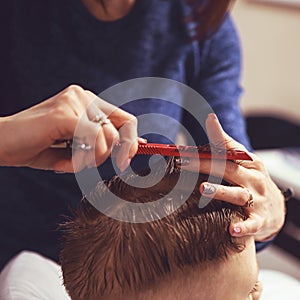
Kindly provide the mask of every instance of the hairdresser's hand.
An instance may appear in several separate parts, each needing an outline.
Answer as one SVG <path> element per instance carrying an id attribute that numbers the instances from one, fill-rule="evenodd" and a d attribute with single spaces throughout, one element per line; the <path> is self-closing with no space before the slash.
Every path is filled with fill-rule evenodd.
<path id="1" fill-rule="evenodd" d="M 255 206 L 246 208 L 249 217 L 246 221 L 237 223 L 231 226 L 230 231 L 233 236 L 254 235 L 256 241 L 260 241 L 267 240 L 280 230 L 283 225 L 285 217 L 285 209 L 284 198 L 281 192 L 271 179 L 262 162 L 256 155 L 249 153 L 254 161 L 241 161 L 237 162 L 227 161 L 226 163 L 218 162 L 212 164 L 211 160 L 201 160 L 200 165 L 200 172 L 218 176 L 235 185 L 236 186 L 226 186 L 208 183 L 201 183 L 200 190 L 203 196 L 210 198 L 214 198 L 242 206 L 246 205 L 249 199 L 251 192 Z M 243 146 L 227 135 L 223 130 L 218 120 L 214 114 L 210 114 L 206 122 L 207 132 L 211 144 L 218 145 L 225 145 L 226 149 L 233 149 L 246 150 Z M 193 171 L 199 171 L 199 160 L 192 160 L 187 166 L 181 167 Z"/>
<path id="2" fill-rule="evenodd" d="M 35 168 L 54 170 L 60 172 L 77 172 L 86 167 L 91 167 L 103 163 L 111 153 L 112 146 L 118 141 L 122 143 L 122 147 L 117 154 L 116 161 L 119 168 L 123 170 L 128 166 L 130 158 L 134 156 L 137 150 L 137 121 L 134 116 L 100 99 L 91 92 L 85 90 L 78 86 L 70 86 L 58 94 L 43 102 L 24 111 L 8 117 L 0 118 L 1 145 L 0 152 L 0 166 L 27 166 Z M 57 140 L 64 140 L 73 139 L 78 143 L 89 145 L 93 147 L 90 151 L 76 150 L 73 156 L 71 149 L 55 149 L 49 147 Z M 101 125 L 95 121 L 96 116 L 103 118 L 108 117 L 111 122 Z"/>

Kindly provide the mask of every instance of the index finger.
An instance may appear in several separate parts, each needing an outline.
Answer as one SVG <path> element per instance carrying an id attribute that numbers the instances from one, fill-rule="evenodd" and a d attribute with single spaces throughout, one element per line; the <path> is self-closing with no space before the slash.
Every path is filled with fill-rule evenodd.
<path id="1" fill-rule="evenodd" d="M 121 171 L 127 168 L 131 160 L 136 153 L 138 149 L 138 142 L 137 125 L 138 123 L 136 117 L 131 114 L 100 98 L 96 99 L 96 103 L 101 110 L 107 115 L 111 122 L 119 132 L 121 146 L 116 156 L 116 162 Z"/>
<path id="2" fill-rule="evenodd" d="M 121 146 L 117 154 L 116 158 L 116 162 L 121 171 L 124 171 L 129 165 L 131 160 L 136 153 L 138 149 L 138 145 L 137 124 L 137 120 L 135 117 L 125 123 L 124 124 L 119 130 L 120 140 Z"/>

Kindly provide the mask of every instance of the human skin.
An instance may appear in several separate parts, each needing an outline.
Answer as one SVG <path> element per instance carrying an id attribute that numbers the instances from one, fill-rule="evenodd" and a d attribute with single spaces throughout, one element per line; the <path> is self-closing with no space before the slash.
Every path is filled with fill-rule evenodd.
<path id="1" fill-rule="evenodd" d="M 135 0 L 103 0 L 103 6 L 100 0 L 81 0 L 83 4 L 84 4 L 91 14 L 95 16 L 98 19 L 104 21 L 114 21 L 123 17 L 127 14 L 128 14 L 131 9 L 135 3 L 137 1 Z"/>
<path id="2" fill-rule="evenodd" d="M 239 205 L 245 205 L 249 198 L 249 191 L 253 196 L 255 203 L 254 209 L 249 210 L 249 219 L 245 222 L 240 222 L 231 227 L 231 234 L 235 236 L 251 235 L 254 234 L 256 241 L 260 241 L 269 240 L 277 232 L 282 228 L 285 217 L 285 212 L 284 197 L 276 185 L 271 179 L 262 162 L 259 158 L 252 154 L 254 162 L 244 162 L 240 164 L 229 162 L 226 166 L 224 174 L 219 174 L 218 170 L 222 169 L 215 164 L 217 176 L 222 177 L 229 182 L 239 187 L 227 187 L 220 185 L 213 185 L 215 192 L 204 196 L 230 202 Z M 98 19 L 108 21 L 112 21 L 122 17 L 128 13 L 137 0 L 128 0 L 124 1 L 120 0 L 103 0 L 104 7 L 99 0 L 81 0 L 90 12 Z M 211 116 L 208 120 L 208 133 L 211 143 L 217 145 L 220 143 L 224 145 L 229 149 L 233 148 L 246 150 L 244 146 L 238 143 L 224 133 L 220 125 L 214 124 L 215 116 Z M 201 162 L 200 172 L 209 174 L 211 169 L 211 161 Z M 188 170 L 199 172 L 199 160 L 194 160 L 188 166 L 182 167 Z M 203 192 L 205 183 L 200 186 L 200 191 Z"/>
<path id="3" fill-rule="evenodd" d="M 220 300 L 224 299 L 237 300 L 251 300 L 249 299 L 257 300 L 260 298 L 262 290 L 262 286 L 260 282 L 258 282 L 258 266 L 256 256 L 255 246 L 253 237 L 244 238 L 245 242 L 245 249 L 241 252 L 228 257 L 228 258 L 216 268 L 207 272 L 214 273 L 214 281 L 210 283 L 207 282 L 208 287 L 206 297 L 202 299 Z M 201 293 L 200 288 L 197 293 Z M 207 281 L 210 280 L 208 276 Z M 229 280 L 223 280 L 227 278 Z"/>
<path id="4" fill-rule="evenodd" d="M 0 152 L 0 164 L 6 166 L 27 166 L 44 169 L 50 169 L 61 172 L 74 172 L 79 171 L 85 167 L 89 167 L 101 164 L 110 153 L 112 143 L 122 127 L 124 129 L 120 140 L 124 143 L 117 157 L 117 164 L 122 172 L 128 165 L 137 150 L 136 118 L 118 109 L 111 119 L 113 124 L 100 127 L 90 120 L 82 125 L 91 135 L 83 138 L 96 138 L 95 158 L 90 152 L 77 151 L 71 160 L 70 152 L 65 152 L 60 150 L 48 149 L 56 139 L 66 138 L 72 138 L 79 118 L 77 113 L 86 114 L 85 110 L 91 99 L 91 93 L 77 87 L 71 87 L 39 105 L 10 117 L 0 118 L 0 125 L 2 144 Z M 227 187 L 220 185 L 215 186 L 215 193 L 206 196 L 234 203 L 240 205 L 245 205 L 249 198 L 249 191 L 254 196 L 254 207 L 249 209 L 249 218 L 244 222 L 236 224 L 231 228 L 231 234 L 237 236 L 254 234 L 257 241 L 263 241 L 279 231 L 283 224 L 285 215 L 284 197 L 269 176 L 263 164 L 256 156 L 252 155 L 254 162 L 242 162 L 238 164 L 229 161 L 223 175 L 228 182 L 233 183 L 238 187 Z M 88 10 L 95 15 L 97 11 L 113 20 L 120 18 L 128 13 L 134 4 L 135 0 L 116 0 L 104 1 L 106 9 L 98 0 L 81 0 Z M 225 134 L 213 121 L 208 121 L 208 131 L 212 143 L 224 142 L 228 148 L 236 147 L 241 149 L 244 147 Z M 202 161 L 200 172 L 206 173 L 210 172 L 211 161 Z M 193 161 L 188 165 L 183 167 L 188 170 L 199 172 L 198 161 Z M 72 107 L 74 103 L 78 103 L 74 111 Z M 66 105 L 60 100 L 65 98 Z M 204 183 L 200 188 L 203 193 Z M 129 124 L 126 129 L 125 123 Z M 65 105 L 67 109 L 62 109 Z"/>
<path id="5" fill-rule="evenodd" d="M 249 299 L 257 300 L 260 298 L 262 290 L 262 285 L 258 281 L 258 266 L 256 256 L 255 246 L 253 237 L 244 238 L 245 242 L 245 249 L 241 253 L 235 254 L 227 259 L 219 268 L 217 274 L 217 281 L 213 284 L 216 295 L 217 296 L 210 299 L 222 300 L 220 299 L 243 300 L 251 300 Z M 230 280 L 224 280 L 224 278 L 230 278 Z"/>
<path id="6" fill-rule="evenodd" d="M 229 255 L 228 258 L 219 262 L 207 262 L 189 269 L 186 266 L 179 275 L 162 281 L 155 289 L 147 290 L 136 299 L 154 299 L 159 300 L 186 299 L 195 300 L 199 299 L 214 300 L 258 300 L 262 292 L 262 286 L 258 279 L 258 266 L 256 256 L 255 246 L 253 237 L 248 237 L 242 238 L 246 248 L 242 252 Z M 132 294 L 128 296 L 129 300 Z"/>
<path id="7" fill-rule="evenodd" d="M 200 187 L 200 192 L 204 192 L 204 185 L 208 184 L 213 187 L 214 192 L 208 194 L 202 193 L 207 197 L 226 201 L 236 205 L 245 206 L 249 198 L 249 190 L 254 198 L 254 206 L 246 208 L 248 213 L 249 217 L 246 221 L 236 223 L 231 226 L 230 231 L 233 236 L 254 235 L 256 241 L 264 241 L 281 229 L 284 223 L 285 215 L 285 207 L 284 198 L 281 192 L 272 180 L 266 170 L 262 161 L 256 155 L 249 153 L 254 161 L 242 161 L 238 162 L 232 161 L 226 161 L 225 170 L 223 164 L 215 161 L 212 165 L 212 160 L 201 160 L 200 165 L 197 159 L 191 160 L 188 165 L 182 166 L 183 169 L 207 174 L 209 173 L 223 178 L 228 182 L 236 186 L 229 186 L 207 183 L 202 183 Z M 210 114 L 207 119 L 206 124 L 207 132 L 210 142 L 216 145 L 220 144 L 225 145 L 227 149 L 238 149 L 245 150 L 244 146 L 235 141 L 224 132 L 215 114 Z"/>
<path id="8" fill-rule="evenodd" d="M 121 141 L 122 145 L 116 155 L 116 162 L 121 171 L 126 169 L 137 150 L 138 141 L 137 134 L 137 121 L 134 116 L 104 101 L 91 92 L 83 89 L 79 86 L 73 85 L 47 100 L 35 106 L 11 116 L 0 118 L 0 127 L 2 143 L 0 150 L 0 166 L 26 166 L 34 168 L 52 170 L 59 172 L 77 172 L 86 167 L 91 167 L 102 164 L 111 153 L 112 147 L 116 142 Z M 65 140 L 73 138 L 93 146 L 93 151 L 86 151 L 78 150 L 73 152 L 69 149 L 51 149 L 56 140 Z M 104 114 L 109 117 L 111 123 L 100 126 L 98 122 L 93 122 L 95 116 Z M 74 138 L 75 130 L 77 136 Z"/>
<path id="9" fill-rule="evenodd" d="M 252 299 L 259 288 L 256 284 L 258 270 L 254 240 L 252 236 L 237 238 L 230 237 L 228 229 L 232 222 L 246 219 L 246 212 L 244 208 L 233 206 L 214 200 L 204 209 L 198 207 L 200 195 L 196 187 L 182 206 L 176 208 L 175 202 L 187 196 L 183 190 L 188 184 L 191 174 L 175 167 L 175 158 L 169 158 L 166 165 L 158 163 L 144 183 L 148 184 L 157 178 L 164 176 L 158 183 L 146 189 L 139 187 L 140 176 L 128 173 L 121 178 L 115 177 L 106 183 L 100 182 L 90 196 L 90 202 L 84 198 L 73 218 L 63 223 L 61 228 L 64 233 L 62 241 L 61 261 L 65 286 L 71 297 L 77 300 L 86 299 L 95 299 L 178 300 L 184 299 L 239 300 Z M 168 201 L 157 205 L 154 213 L 153 206 L 142 209 L 144 219 L 137 219 L 137 212 L 133 207 L 128 209 L 127 203 L 152 204 L 163 195 L 168 195 Z M 90 203 L 107 203 L 106 212 L 114 213 L 114 217 L 101 213 Z M 183 175 L 186 180 L 184 185 L 173 187 Z M 164 211 L 167 216 L 156 221 L 158 211 Z M 110 195 L 120 197 L 124 200 L 115 204 Z M 208 176 L 201 173 L 198 182 L 204 181 Z M 121 221 L 125 215 L 129 217 L 127 222 Z M 134 221 L 138 220 L 142 223 L 131 223 L 130 220 Z"/>

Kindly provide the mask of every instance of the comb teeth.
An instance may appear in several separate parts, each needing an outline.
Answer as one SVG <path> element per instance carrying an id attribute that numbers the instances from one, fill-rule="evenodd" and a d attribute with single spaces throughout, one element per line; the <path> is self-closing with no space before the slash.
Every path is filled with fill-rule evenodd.
<path id="1" fill-rule="evenodd" d="M 212 159 L 241 160 L 252 160 L 251 156 L 247 152 L 239 150 L 226 150 L 215 147 L 212 150 L 209 144 L 201 146 L 180 146 L 164 144 L 158 144 L 150 143 L 148 144 L 139 144 L 137 154 L 146 155 L 157 155 L 179 157 L 201 158 Z M 57 140 L 50 148 L 72 148 L 76 147 L 76 143 L 73 143 L 73 140 Z M 84 150 L 89 150 L 92 148 L 78 148 Z M 121 147 L 121 144 L 117 144 L 116 147 Z"/>
<path id="2" fill-rule="evenodd" d="M 207 147 L 187 146 L 166 145 L 162 144 L 139 144 L 137 154 L 151 155 L 174 156 L 178 156 L 194 158 L 204 158 L 209 159 L 213 158 L 216 159 L 239 160 L 253 160 L 247 153 L 243 151 L 237 150 L 230 151 L 230 150 L 226 151 L 222 149 L 213 149 L 213 151 Z"/>
<path id="3" fill-rule="evenodd" d="M 137 154 L 153 155 L 157 154 L 161 154 L 161 152 L 158 147 L 156 147 L 148 145 L 139 145 L 138 148 Z"/>

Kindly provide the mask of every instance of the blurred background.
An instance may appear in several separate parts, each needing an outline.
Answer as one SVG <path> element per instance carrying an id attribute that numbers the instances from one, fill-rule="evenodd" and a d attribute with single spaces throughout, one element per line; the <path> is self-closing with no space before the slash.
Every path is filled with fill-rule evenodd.
<path id="1" fill-rule="evenodd" d="M 234 5 L 232 14 L 239 32 L 243 49 L 243 73 L 242 82 L 244 89 L 244 94 L 242 100 L 242 108 L 247 118 L 248 131 L 253 147 L 264 160 L 271 175 L 278 185 L 283 189 L 292 186 L 295 191 L 295 196 L 288 202 L 287 219 L 284 227 L 272 246 L 258 254 L 259 263 L 262 268 L 275 269 L 291 275 L 300 280 L 300 0 L 238 0 Z"/>
<path id="2" fill-rule="evenodd" d="M 240 0 L 235 2 L 232 13 L 239 31 L 243 47 L 244 68 L 243 79 L 243 83 L 245 91 L 242 103 L 244 111 L 248 114 L 259 113 L 259 114 L 266 113 L 288 118 L 300 124 L 300 0 L 299 6 L 281 5 L 275 3 L 289 3 L 289 0 L 275 1 L 273 6 L 271 0 Z"/>

